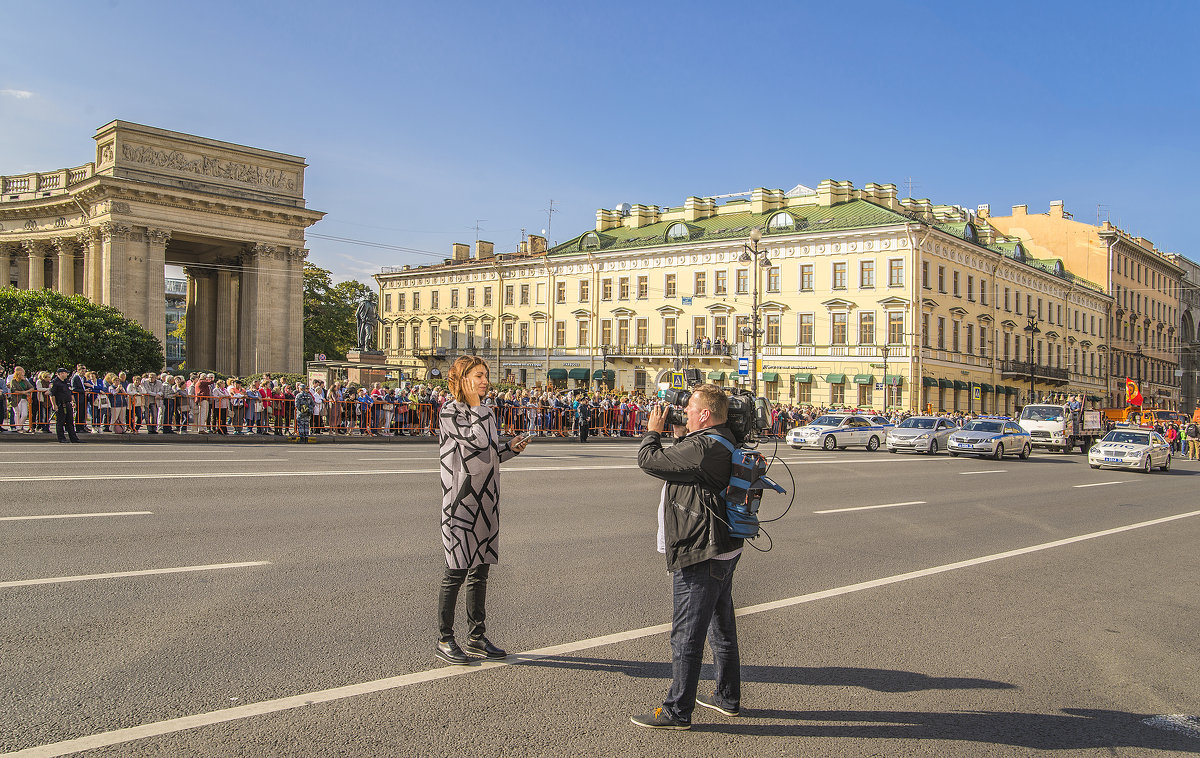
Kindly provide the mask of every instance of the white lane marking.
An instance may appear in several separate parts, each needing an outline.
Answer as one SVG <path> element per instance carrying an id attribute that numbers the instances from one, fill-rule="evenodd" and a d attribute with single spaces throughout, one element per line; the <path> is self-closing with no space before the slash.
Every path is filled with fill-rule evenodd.
<path id="1" fill-rule="evenodd" d="M 18 477 L 0 477 L 0 482 L 45 482 L 68 481 L 203 479 L 218 478 L 318 477 L 325 476 L 361 476 L 407 474 L 427 474 L 440 473 L 440 469 L 394 470 L 374 470 L 340 471 L 336 470 L 312 471 L 209 472 L 187 473 L 65 475 Z M 556 466 L 538 467 L 513 467 L 504 467 L 504 473 L 511 473 L 529 471 L 561 471 L 561 467 Z M 630 465 L 573 466 L 571 470 L 598 470 L 639 468 L 635 463 Z"/>
<path id="2" fill-rule="evenodd" d="M 1085 488 L 1099 486 L 1104 486 L 1108 485 L 1125 483 L 1125 481 L 1113 481 L 1109 482 L 1104 482 L 1085 484 L 1079 485 L 1075 485 L 1074 488 Z"/>
<path id="3" fill-rule="evenodd" d="M 147 511 L 137 511 L 133 512 L 104 512 L 72 514 L 61 514 L 18 516 L 0 517 L 0 521 L 41 520 L 51 519 L 103 517 L 112 516 L 153 515 L 153 512 Z"/>
<path id="4" fill-rule="evenodd" d="M 84 581 L 102 579 L 192 572 L 269 565 L 270 561 L 255 561 L 251 562 L 243 562 L 143 570 L 86 575 L 10 581 L 0 582 L 0 588 Z"/>
<path id="5" fill-rule="evenodd" d="M 877 509 L 890 508 L 911 505 L 924 504 L 928 501 L 908 501 L 895 503 L 867 506 L 845 508 L 814 511 L 813 514 L 826 514 Z"/>
<path id="6" fill-rule="evenodd" d="M 990 474 L 997 473 L 1006 473 L 1008 470 L 983 470 L 979 471 L 971 471 L 959 472 L 960 475 Z"/>
<path id="7" fill-rule="evenodd" d="M 385 461 L 422 461 L 441 460 L 437 457 L 369 457 L 355 459 L 362 462 Z M 526 460 L 572 459 L 577 459 L 583 457 L 579 455 L 554 456 L 544 455 L 533 455 L 525 453 L 521 456 Z"/>
<path id="8" fill-rule="evenodd" d="M 0 461 L 0 464 L 36 464 L 52 462 L 56 465 L 83 464 L 136 464 L 141 465 L 165 463 L 198 463 L 205 462 L 252 463 L 257 465 L 266 462 L 288 462 L 288 458 L 245 458 L 235 459 L 231 458 L 215 459 L 168 459 L 146 458 L 133 460 L 125 459 L 102 460 L 98 459 L 88 460 L 76 460 L 58 457 L 48 461 L 34 461 L 24 460 Z"/>
<path id="9" fill-rule="evenodd" d="M 485 662 L 469 666 L 448 666 L 214 711 L 144 724 L 43 745 L 8 754 L 25 758 L 49 758 L 232 721 L 419 684 L 582 651 L 668 632 L 671 624 L 660 624 L 513 654 L 503 661 Z M 1184 513 L 990 555 L 738 609 L 736 616 L 748 616 L 993 562 L 1200 515 L 1200 510 Z"/>

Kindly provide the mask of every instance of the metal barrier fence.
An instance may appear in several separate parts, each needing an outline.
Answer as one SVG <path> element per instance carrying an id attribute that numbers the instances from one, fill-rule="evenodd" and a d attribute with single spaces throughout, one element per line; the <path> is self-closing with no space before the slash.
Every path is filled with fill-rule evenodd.
<path id="1" fill-rule="evenodd" d="M 74 404 L 74 416 L 77 429 L 97 433 L 188 433 L 295 436 L 298 430 L 294 398 L 257 398 L 245 395 L 152 397 L 140 393 L 114 392 L 88 392 Z M 316 404 L 310 422 L 310 435 L 406 436 L 437 436 L 437 405 L 359 398 L 346 400 L 325 400 Z M 544 436 L 578 436 L 580 421 L 577 412 L 569 408 L 510 405 L 494 409 L 501 432 L 509 436 L 528 431 Z M 55 421 L 47 390 L 0 395 L 0 429 L 26 433 L 53 432 Z M 590 436 L 617 437 L 640 437 L 646 430 L 646 409 L 592 408 L 588 424 Z M 782 436 L 791 425 L 779 419 L 765 436 Z"/>

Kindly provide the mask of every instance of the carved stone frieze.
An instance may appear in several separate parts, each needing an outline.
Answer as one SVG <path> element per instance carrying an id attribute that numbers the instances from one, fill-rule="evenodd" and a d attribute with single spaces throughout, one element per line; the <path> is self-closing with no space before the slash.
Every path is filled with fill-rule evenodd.
<path id="1" fill-rule="evenodd" d="M 293 228 L 288 231 L 288 238 L 294 240 L 304 240 L 304 233 L 302 229 Z"/>
<path id="2" fill-rule="evenodd" d="M 129 214 L 131 210 L 130 204 L 128 202 L 120 201 L 112 201 L 110 207 L 112 213 Z"/>
<path id="3" fill-rule="evenodd" d="M 229 180 L 250 185 L 290 191 L 297 190 L 297 177 L 294 173 L 202 155 L 189 155 L 177 150 L 160 150 L 150 146 L 132 144 L 127 142 L 120 145 L 122 160 L 180 172 Z"/>

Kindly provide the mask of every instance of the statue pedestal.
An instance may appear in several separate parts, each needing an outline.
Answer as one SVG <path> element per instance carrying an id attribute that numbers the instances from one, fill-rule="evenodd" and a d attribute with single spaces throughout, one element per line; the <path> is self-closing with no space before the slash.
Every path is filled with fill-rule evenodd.
<path id="1" fill-rule="evenodd" d="M 356 385 L 369 388 L 373 382 L 385 382 L 387 370 L 385 366 L 386 361 L 384 352 L 375 350 L 361 350 L 353 349 L 347 352 L 347 363 L 352 364 L 347 367 L 347 381 Z M 364 364 L 357 366 L 353 364 Z"/>

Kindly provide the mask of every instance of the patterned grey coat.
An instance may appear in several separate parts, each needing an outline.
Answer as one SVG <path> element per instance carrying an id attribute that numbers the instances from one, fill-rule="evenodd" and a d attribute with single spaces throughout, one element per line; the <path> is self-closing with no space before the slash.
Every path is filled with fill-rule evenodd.
<path id="1" fill-rule="evenodd" d="M 483 564 L 498 564 L 499 512 L 499 464 L 518 454 L 509 448 L 508 442 L 500 443 L 495 417 L 490 408 L 483 406 L 472 407 L 452 400 L 445 403 L 440 412 L 440 474 L 443 492 L 441 529 L 447 564 L 450 569 L 468 569 Z"/>

